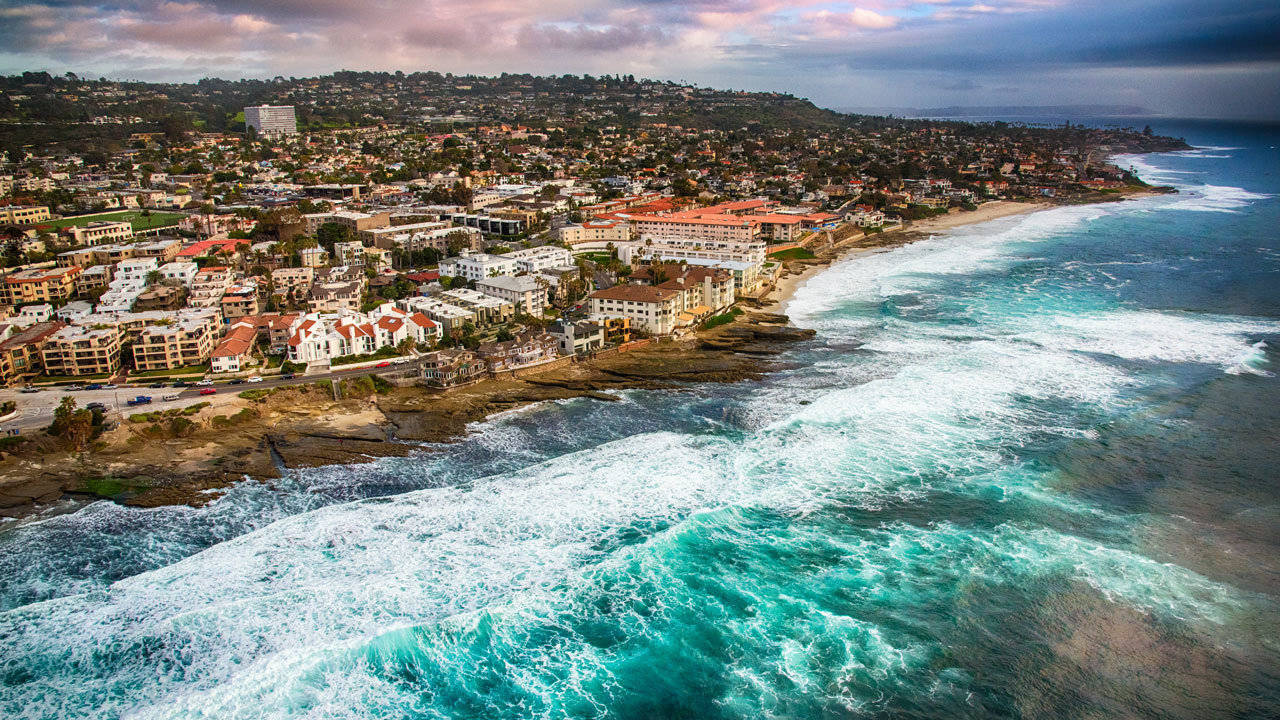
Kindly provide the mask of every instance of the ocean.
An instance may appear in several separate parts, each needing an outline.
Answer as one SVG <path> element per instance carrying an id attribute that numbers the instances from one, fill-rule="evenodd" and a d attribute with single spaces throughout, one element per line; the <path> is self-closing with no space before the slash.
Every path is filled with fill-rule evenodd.
<path id="1" fill-rule="evenodd" d="M 1185 136 L 1196 150 L 1120 159 L 1150 181 L 1178 186 L 1178 195 L 1061 208 L 960 228 L 911 245 L 841 261 L 800 288 L 786 312 L 818 336 L 782 356 L 787 368 L 760 382 L 693 386 L 678 392 L 623 391 L 614 404 L 580 398 L 491 417 L 458 445 L 367 465 L 298 471 L 271 487 L 246 482 L 205 508 L 130 509 L 102 501 L 70 513 L 0 528 L 0 716 L 8 718 L 1250 718 L 1280 715 L 1280 132 L 1275 127 L 1155 121 L 1156 132 Z"/>

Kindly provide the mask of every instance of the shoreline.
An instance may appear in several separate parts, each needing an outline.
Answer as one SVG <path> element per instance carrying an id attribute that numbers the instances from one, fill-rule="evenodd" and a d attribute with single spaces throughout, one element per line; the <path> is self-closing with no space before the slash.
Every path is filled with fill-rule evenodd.
<path id="1" fill-rule="evenodd" d="M 190 418 L 196 424 L 177 433 L 166 420 L 117 428 L 86 452 L 76 453 L 39 441 L 26 455 L 0 454 L 0 518 L 20 519 L 74 511 L 86 503 L 104 499 L 130 506 L 149 508 L 172 505 L 202 506 L 222 496 L 228 488 L 245 480 L 269 484 L 296 469 L 374 462 L 382 458 L 430 452 L 468 437 L 468 425 L 541 402 L 586 397 L 608 402 L 617 399 L 605 391 L 623 389 L 679 389 L 693 383 L 729 383 L 760 378 L 780 366 L 772 359 L 792 344 L 815 336 L 815 331 L 795 327 L 781 310 L 808 280 L 835 263 L 865 253 L 899 247 L 954 228 L 1057 207 L 1067 203 L 991 201 L 972 211 L 961 211 L 866 235 L 856 230 L 841 238 L 831 237 L 815 258 L 786 262 L 774 287 L 754 302 L 743 300 L 744 316 L 727 325 L 657 342 L 630 352 L 596 358 L 519 379 L 495 379 L 442 391 L 414 386 L 334 402 L 328 391 L 302 385 L 243 402 L 229 425 L 225 407 L 204 409 Z M 1115 200 L 1159 193 L 1141 192 L 1106 199 Z"/>
<path id="2" fill-rule="evenodd" d="M 1076 198 L 1054 201 L 1025 202 L 1002 200 L 987 201 L 972 211 L 957 211 L 899 226 L 882 232 L 863 235 L 855 234 L 816 254 L 817 258 L 784 262 L 784 271 L 772 289 L 761 298 L 762 304 L 777 304 L 780 312 L 784 312 L 796 292 L 812 277 L 836 263 L 864 254 L 901 247 L 927 238 L 934 234 L 971 225 L 1068 206 L 1109 203 L 1168 194 L 1168 190 L 1153 187 L 1124 192 L 1116 195 L 1092 196 L 1083 200 Z"/>
<path id="3" fill-rule="evenodd" d="M 766 302 L 777 303 L 783 313 L 796 292 L 811 278 L 835 264 L 862 255 L 903 246 L 925 239 L 933 234 L 957 228 L 1050 209 L 1060 205 L 1048 202 L 1029 203 L 997 200 L 981 204 L 976 210 L 954 212 L 896 227 L 882 232 L 850 237 L 810 260 L 790 261 L 784 265 L 786 274 L 780 277 L 774 288 L 762 298 Z"/>

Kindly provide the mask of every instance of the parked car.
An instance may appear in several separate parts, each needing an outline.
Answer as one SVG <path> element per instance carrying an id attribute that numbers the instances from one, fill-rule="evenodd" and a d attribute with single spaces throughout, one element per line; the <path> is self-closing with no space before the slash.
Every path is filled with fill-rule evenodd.
<path id="1" fill-rule="evenodd" d="M 92 410 L 95 409 L 100 409 L 105 410 L 106 408 L 105 404 L 100 402 L 91 402 L 86 405 L 86 409 Z"/>
<path id="2" fill-rule="evenodd" d="M 79 385 L 70 385 L 62 388 L 63 390 L 68 391 L 78 391 L 83 389 L 83 387 Z"/>
<path id="3" fill-rule="evenodd" d="M 216 394 L 216 389 L 212 388 L 206 388 L 199 391 L 199 394 L 203 396 Z"/>
<path id="4" fill-rule="evenodd" d="M 130 406 L 135 406 L 149 404 L 153 401 L 151 396 L 142 396 L 140 395 L 132 399 L 127 400 L 126 404 Z"/>
<path id="5" fill-rule="evenodd" d="M 247 379 L 247 383 L 259 383 L 263 382 L 263 378 L 259 376 L 252 376 Z"/>
<path id="6" fill-rule="evenodd" d="M 240 378 L 236 378 L 229 381 L 228 382 L 229 385 L 233 385 L 244 384 L 245 380 Z"/>
<path id="7" fill-rule="evenodd" d="M 149 385 L 150 388 L 161 388 L 165 387 L 165 383 L 163 382 L 154 382 Z"/>
<path id="8" fill-rule="evenodd" d="M 41 389 L 37 387 L 24 387 L 18 392 L 25 393 L 33 393 L 40 392 Z"/>
<path id="9" fill-rule="evenodd" d="M 375 367 L 378 368 L 383 368 L 388 367 L 392 364 L 388 361 L 384 361 L 377 363 Z"/>
<path id="10" fill-rule="evenodd" d="M 118 386 L 114 384 L 103 384 L 100 389 L 107 390 L 113 390 L 118 389 Z"/>
<path id="11" fill-rule="evenodd" d="M 286 380 L 291 380 L 296 378 L 296 374 L 292 373 L 281 374 L 281 379 Z"/>
<path id="12" fill-rule="evenodd" d="M 87 385 L 82 388 L 83 390 L 87 390 L 91 391 L 104 389 L 104 385 L 97 383 L 92 383 Z M 81 389 L 79 386 L 72 386 L 76 389 Z"/>
<path id="13" fill-rule="evenodd" d="M 176 381 L 171 383 L 171 387 L 180 388 L 190 387 L 192 384 L 188 382 L 182 381 Z"/>
<path id="14" fill-rule="evenodd" d="M 211 386 L 215 383 L 210 379 L 202 379 L 195 384 L 198 386 Z"/>
<path id="15" fill-rule="evenodd" d="M 180 399 L 180 395 L 176 394 L 169 394 L 165 395 L 161 398 L 165 401 L 175 401 Z"/>

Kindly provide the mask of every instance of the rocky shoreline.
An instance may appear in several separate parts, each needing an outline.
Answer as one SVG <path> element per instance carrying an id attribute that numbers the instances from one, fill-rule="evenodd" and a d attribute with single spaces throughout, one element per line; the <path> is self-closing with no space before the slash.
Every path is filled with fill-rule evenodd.
<path id="1" fill-rule="evenodd" d="M 506 411 L 541 402 L 585 397 L 607 402 L 617 399 L 607 391 L 626 389 L 676 389 L 694 383 L 725 383 L 759 379 L 779 366 L 774 357 L 793 344 L 813 337 L 814 331 L 791 327 L 788 316 L 759 309 L 783 303 L 806 278 L 851 253 L 898 247 L 955 226 L 1066 204 L 1120 200 L 1164 192 L 1163 188 L 1146 188 L 1120 193 L 1042 203 L 1005 203 L 996 208 L 926 220 L 881 233 L 864 234 L 855 227 L 833 232 L 813 243 L 814 258 L 787 261 L 775 289 L 760 300 L 741 303 L 756 306 L 730 324 L 623 353 L 597 358 L 521 379 L 488 380 L 470 386 L 445 390 L 409 387 L 335 401 L 328 390 L 304 385 L 250 401 L 231 420 L 204 409 L 179 433 L 161 423 L 123 426 L 104 436 L 86 451 L 71 454 L 46 438 L 19 454 L 0 453 L 0 517 L 18 518 L 45 512 L 69 499 L 86 501 L 109 499 L 128 506 L 203 505 L 217 499 L 228 486 L 246 479 L 268 483 L 295 469 L 371 462 L 383 457 L 405 456 L 464 438 L 469 424 Z"/>
<path id="2" fill-rule="evenodd" d="M 76 504 L 65 501 L 109 499 L 128 506 L 203 505 L 217 499 L 228 486 L 246 479 L 268 483 L 295 469 L 370 462 L 384 457 L 409 455 L 464 438 L 469 425 L 495 414 L 541 402 L 585 397 L 603 401 L 617 400 L 608 391 L 626 389 L 676 389 L 694 383 L 725 383 L 759 379 L 779 365 L 765 358 L 782 352 L 788 345 L 811 338 L 815 332 L 789 326 L 786 316 L 749 311 L 734 323 L 676 340 L 655 343 L 629 352 L 594 359 L 520 379 L 491 380 L 448 390 L 408 387 L 335 401 L 327 391 L 303 385 L 247 402 L 234 426 L 211 417 L 193 416 L 194 430 L 172 437 L 163 422 L 128 424 L 104 436 L 90 449 L 80 453 L 60 452 L 48 444 L 0 461 L 0 517 L 22 517 Z"/>

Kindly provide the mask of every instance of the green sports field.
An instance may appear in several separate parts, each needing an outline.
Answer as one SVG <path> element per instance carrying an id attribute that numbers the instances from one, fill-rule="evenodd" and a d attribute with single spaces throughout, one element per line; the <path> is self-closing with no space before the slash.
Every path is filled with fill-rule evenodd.
<path id="1" fill-rule="evenodd" d="M 151 211 L 149 216 L 144 216 L 140 210 L 126 210 L 63 218 L 39 223 L 42 226 L 49 226 L 59 229 L 75 226 L 83 226 L 92 222 L 109 221 L 129 221 L 135 231 L 144 231 L 160 227 L 165 227 L 174 225 L 185 216 L 180 213 L 157 211 Z"/>

